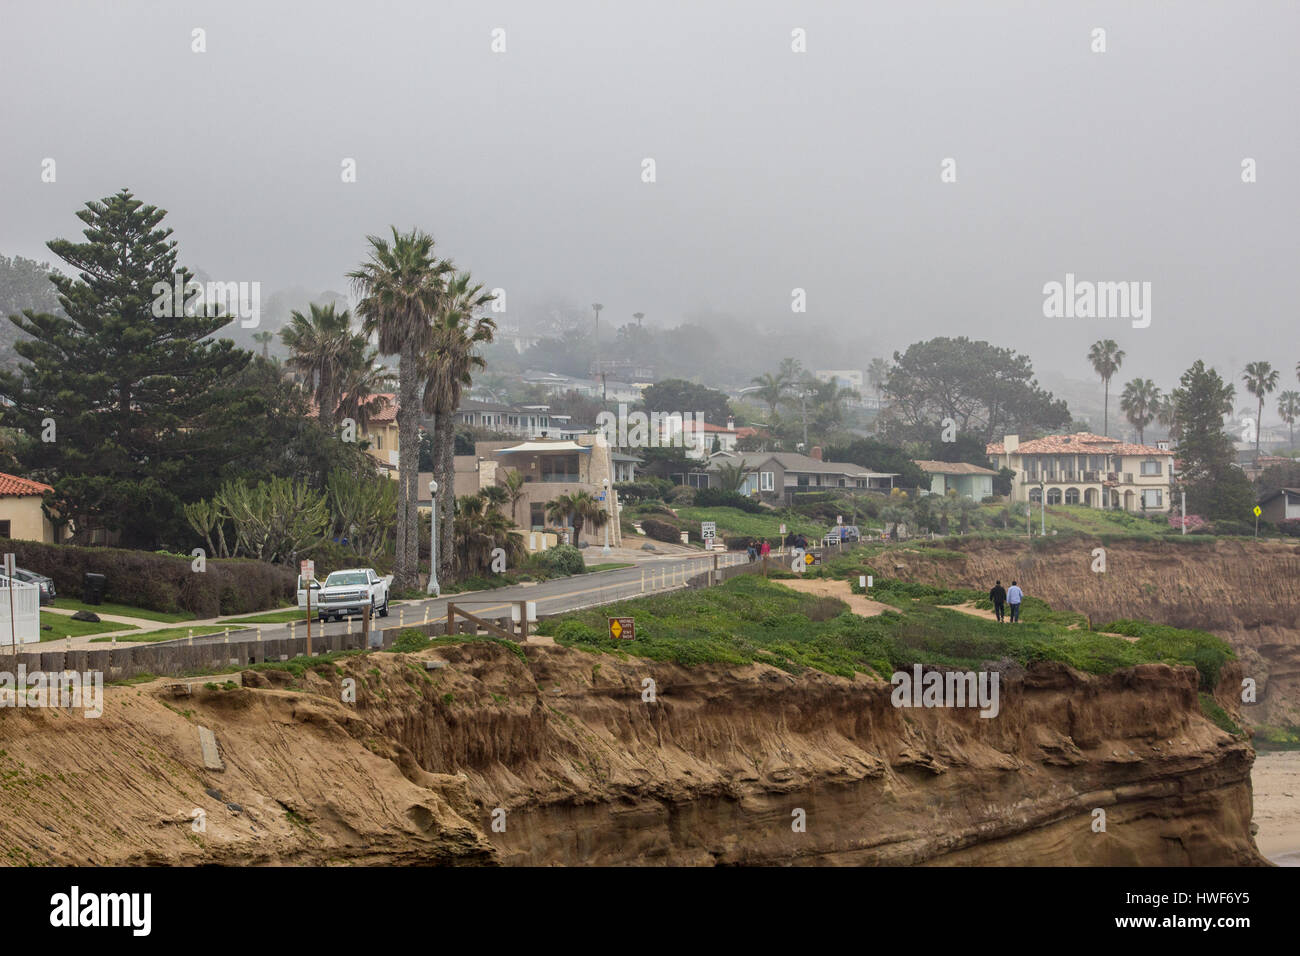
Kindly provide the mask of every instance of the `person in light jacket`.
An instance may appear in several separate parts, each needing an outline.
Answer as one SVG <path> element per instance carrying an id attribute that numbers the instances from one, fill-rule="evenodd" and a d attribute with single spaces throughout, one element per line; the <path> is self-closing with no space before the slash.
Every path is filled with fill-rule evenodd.
<path id="1" fill-rule="evenodd" d="M 1010 623 L 1015 623 L 1019 621 L 1019 617 L 1023 595 L 1022 589 L 1018 586 L 1017 582 L 1013 580 L 1011 587 L 1007 591 L 1007 601 L 1010 613 L 1009 615 Z"/>

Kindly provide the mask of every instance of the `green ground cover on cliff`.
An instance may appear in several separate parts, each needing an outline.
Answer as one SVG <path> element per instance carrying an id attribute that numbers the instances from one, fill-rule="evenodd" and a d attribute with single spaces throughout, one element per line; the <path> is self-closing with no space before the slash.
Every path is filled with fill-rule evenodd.
<path id="1" fill-rule="evenodd" d="M 859 673 L 884 677 L 918 663 L 976 669 L 989 662 L 1055 660 L 1096 675 L 1154 660 L 1197 666 L 1203 688 L 1212 688 L 1223 663 L 1234 656 L 1229 646 L 1211 635 L 1161 627 L 1139 634 L 1137 642 L 1080 627 L 1076 615 L 1054 611 L 1040 600 L 1026 605 L 1024 623 L 1013 627 L 943 607 L 983 597 L 975 593 L 881 580 L 870 596 L 899 608 L 872 618 L 852 614 L 842 601 L 799 593 L 756 575 L 743 575 L 715 588 L 644 598 L 545 620 L 538 629 L 561 644 L 595 652 L 623 654 L 683 664 L 766 662 L 796 674 L 807 667 L 847 677 Z M 637 639 L 623 642 L 608 637 L 607 617 L 634 617 Z"/>

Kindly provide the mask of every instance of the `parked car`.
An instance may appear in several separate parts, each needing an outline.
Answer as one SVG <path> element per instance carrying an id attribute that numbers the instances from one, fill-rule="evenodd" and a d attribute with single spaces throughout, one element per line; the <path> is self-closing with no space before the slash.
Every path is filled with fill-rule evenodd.
<path id="1" fill-rule="evenodd" d="M 856 525 L 839 525 L 830 529 L 825 535 L 822 542 L 824 546 L 834 546 L 845 543 L 853 543 L 859 541 L 861 537 L 860 530 Z"/>
<path id="2" fill-rule="evenodd" d="M 306 610 L 307 606 L 307 590 L 304 586 L 304 580 L 302 574 L 297 577 L 297 607 L 301 610 Z M 313 579 L 311 583 L 311 604 L 312 608 L 316 608 L 319 602 L 320 598 L 319 592 L 322 584 L 319 580 Z"/>
<path id="3" fill-rule="evenodd" d="M 56 596 L 55 584 L 51 578 L 32 571 L 20 568 L 16 568 L 14 572 L 14 578 L 21 583 L 35 585 L 40 588 L 39 601 L 41 605 L 53 604 Z M 0 579 L 7 584 L 8 580 L 4 575 L 0 574 Z"/>
<path id="4" fill-rule="evenodd" d="M 388 616 L 389 592 L 392 576 L 381 577 L 371 568 L 355 568 L 335 571 L 329 574 L 321 586 L 313 605 L 321 621 L 361 614 L 364 607 L 369 606 L 372 612 L 384 617 Z"/>

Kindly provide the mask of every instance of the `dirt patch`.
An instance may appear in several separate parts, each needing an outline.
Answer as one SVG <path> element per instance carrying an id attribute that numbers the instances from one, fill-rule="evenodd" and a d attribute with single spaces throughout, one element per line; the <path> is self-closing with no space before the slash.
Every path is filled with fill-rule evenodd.
<path id="1" fill-rule="evenodd" d="M 863 595 L 852 594 L 850 583 L 844 581 L 821 579 L 802 579 L 796 578 L 783 580 L 779 582 L 793 590 L 819 597 L 833 597 L 844 601 L 854 613 L 866 617 L 877 616 L 886 611 L 897 611 L 893 606 L 872 600 Z"/>

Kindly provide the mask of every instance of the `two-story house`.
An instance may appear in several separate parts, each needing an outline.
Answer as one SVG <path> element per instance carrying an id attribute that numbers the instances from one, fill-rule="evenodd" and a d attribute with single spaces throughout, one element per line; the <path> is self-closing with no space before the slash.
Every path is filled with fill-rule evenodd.
<path id="1" fill-rule="evenodd" d="M 1021 442 L 1018 435 L 1007 435 L 1002 442 L 987 444 L 987 453 L 997 466 L 1008 468 L 1015 472 L 1010 495 L 1012 503 L 1039 503 L 1045 493 L 1047 505 L 1075 504 L 1098 508 L 1113 508 L 1133 512 L 1168 512 L 1171 508 L 1171 493 L 1174 458 L 1168 447 L 1131 444 L 1107 437 L 1088 433 L 1078 433 L 1071 435 L 1054 435 Z"/>

